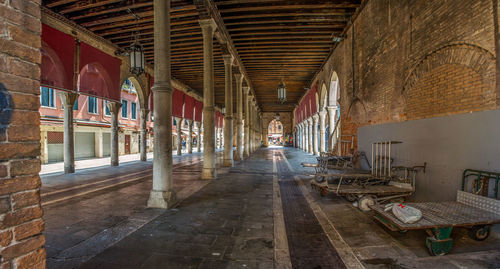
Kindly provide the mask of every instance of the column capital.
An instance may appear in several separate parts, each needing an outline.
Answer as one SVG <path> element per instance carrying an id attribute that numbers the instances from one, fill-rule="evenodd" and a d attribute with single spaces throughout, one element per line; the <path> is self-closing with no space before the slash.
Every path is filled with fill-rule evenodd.
<path id="1" fill-rule="evenodd" d="M 313 115 L 312 118 L 314 122 L 317 122 L 319 118 L 319 114 L 317 113 Z"/>
<path id="2" fill-rule="evenodd" d="M 199 23 L 202 29 L 203 33 L 204 34 L 209 33 L 213 34 L 217 28 L 217 25 L 213 18 L 209 18 L 211 19 L 205 19 L 199 20 Z"/>
<path id="3" fill-rule="evenodd" d="M 250 90 L 250 87 L 246 86 L 244 87 L 242 87 L 244 94 L 248 95 Z"/>
<path id="4" fill-rule="evenodd" d="M 118 113 L 118 110 L 121 108 L 122 104 L 118 102 L 108 102 L 107 105 L 111 113 Z"/>
<path id="5" fill-rule="evenodd" d="M 68 106 L 72 108 L 74 105 L 79 96 L 79 93 L 61 91 L 59 92 L 58 93 L 59 97 L 64 105 L 66 106 L 64 107 Z"/>
<path id="6" fill-rule="evenodd" d="M 222 55 L 222 56 L 224 60 L 225 65 L 227 66 L 227 65 L 231 66 L 234 60 L 234 56 L 230 54 L 226 54 Z"/>
<path id="7" fill-rule="evenodd" d="M 311 117 L 306 120 L 309 126 L 310 124 L 311 126 L 313 119 L 312 117 Z"/>
<path id="8" fill-rule="evenodd" d="M 327 111 L 326 110 L 322 110 L 318 113 L 321 119 L 321 117 L 325 117 L 327 115 Z"/>
<path id="9" fill-rule="evenodd" d="M 236 81 L 237 84 L 241 84 L 244 77 L 244 75 L 240 73 L 234 73 L 234 74 Z"/>

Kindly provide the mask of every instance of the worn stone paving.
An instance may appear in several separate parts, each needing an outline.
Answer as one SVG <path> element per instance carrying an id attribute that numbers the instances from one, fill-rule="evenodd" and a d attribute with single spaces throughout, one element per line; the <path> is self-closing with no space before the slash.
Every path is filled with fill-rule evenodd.
<path id="1" fill-rule="evenodd" d="M 127 234 L 135 230 L 163 212 L 164 211 L 146 208 L 147 201 L 151 187 L 151 177 L 147 177 L 131 184 L 121 185 L 113 188 L 70 199 L 46 206 L 43 206 L 46 225 L 44 233 L 46 237 L 47 261 L 48 268 L 72 268 L 108 247 Z M 53 176 L 44 176 L 42 180 L 47 183 L 42 190 L 42 196 L 46 193 L 118 176 L 125 176 L 131 173 L 151 170 L 152 162 L 138 162 L 121 166 L 78 171 L 73 175 Z M 174 188 L 181 199 L 186 197 L 208 183 L 197 179 L 196 173 L 201 173 L 200 162 L 200 156 L 183 155 L 182 157 L 174 157 L 174 176 L 180 175 L 174 180 Z M 61 193 L 68 196 L 79 190 L 72 190 Z M 185 170 L 191 171 L 187 176 Z"/>
<path id="2" fill-rule="evenodd" d="M 155 219 L 84 264 L 79 268 L 241 268 L 273 268 L 273 259 L 274 255 L 273 240 L 272 173 L 272 163 L 263 156 L 265 151 L 259 151 L 243 162 L 238 162 L 235 168 L 218 170 L 219 177 L 183 201 L 177 208 L 166 211 Z M 182 168 L 180 178 L 188 174 L 200 174 L 190 168 Z"/>
<path id="3" fill-rule="evenodd" d="M 450 254 L 438 257 L 430 256 L 425 245 L 426 232 L 422 230 L 410 231 L 404 234 L 388 231 L 374 220 L 372 213 L 364 213 L 352 206 L 352 204 L 330 192 L 326 197 L 321 197 L 317 191 L 313 191 L 309 186 L 310 177 L 302 176 L 302 182 L 307 188 L 314 200 L 321 208 L 342 238 L 350 247 L 366 268 L 465 268 L 500 268 L 500 225 L 493 225 L 493 234 L 486 240 L 482 242 L 475 241 L 469 238 L 465 229 L 453 229 L 452 236 L 454 243 Z M 286 157 L 297 174 L 309 174 L 313 172 L 313 168 L 303 168 L 299 163 L 304 162 L 315 162 L 316 157 L 297 149 L 286 149 Z"/>
<path id="4" fill-rule="evenodd" d="M 342 260 L 332 245 L 307 202 L 294 178 L 294 176 L 284 163 L 281 159 L 278 164 L 278 169 L 280 181 L 281 197 L 283 205 L 283 212 L 290 253 L 291 261 L 293 268 L 346 268 Z M 281 150 L 275 150 L 275 153 L 281 158 Z"/>

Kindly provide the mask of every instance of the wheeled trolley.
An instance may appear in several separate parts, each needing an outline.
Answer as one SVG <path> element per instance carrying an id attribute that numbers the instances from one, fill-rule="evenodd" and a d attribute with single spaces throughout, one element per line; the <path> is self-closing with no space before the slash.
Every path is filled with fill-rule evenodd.
<path id="1" fill-rule="evenodd" d="M 384 212 L 384 205 L 375 204 L 370 206 L 375 212 L 375 219 L 392 231 L 425 230 L 428 234 L 426 241 L 426 245 L 431 255 L 444 255 L 450 252 L 453 244 L 453 240 L 450 236 L 453 228 L 460 227 L 469 229 L 469 235 L 475 240 L 481 241 L 486 239 L 489 235 L 491 231 L 491 224 L 500 223 L 500 201 L 498 200 L 462 191 L 457 191 L 457 201 L 441 202 L 408 203 L 404 204 L 419 209 L 422 213 L 422 219 L 415 223 L 409 224 L 403 223 L 393 215 L 392 211 Z"/>

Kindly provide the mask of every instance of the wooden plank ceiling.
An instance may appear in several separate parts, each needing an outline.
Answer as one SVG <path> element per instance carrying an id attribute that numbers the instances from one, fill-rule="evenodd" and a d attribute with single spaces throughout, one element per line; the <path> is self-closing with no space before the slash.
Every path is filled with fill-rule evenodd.
<path id="1" fill-rule="evenodd" d="M 261 111 L 278 112 L 292 111 L 316 72 L 328 55 L 334 44 L 333 38 L 341 34 L 350 18 L 359 6 L 361 0 L 348 1 L 343 0 L 215 0 L 215 3 L 252 83 Z M 147 61 L 153 64 L 153 0 L 43 0 L 42 4 L 53 11 L 62 15 L 122 48 L 128 47 L 134 40 L 133 36 L 138 35 L 138 39 L 144 47 Z M 202 33 L 198 22 L 199 14 L 192 0 L 172 0 L 171 18 L 172 42 L 172 75 L 176 78 L 201 94 L 203 90 Z M 222 48 L 214 38 L 215 92 L 217 105 L 224 106 L 224 65 L 222 57 Z M 287 86 L 287 101 L 284 105 L 277 102 L 277 87 L 282 77 Z"/>

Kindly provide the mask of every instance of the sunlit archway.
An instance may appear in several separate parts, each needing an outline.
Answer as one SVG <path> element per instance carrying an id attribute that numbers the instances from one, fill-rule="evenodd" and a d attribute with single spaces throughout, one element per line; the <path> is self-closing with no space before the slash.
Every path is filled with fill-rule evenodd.
<path id="1" fill-rule="evenodd" d="M 284 146 L 283 128 L 283 124 L 278 120 L 274 119 L 269 123 L 268 130 L 268 144 L 271 146 Z"/>

